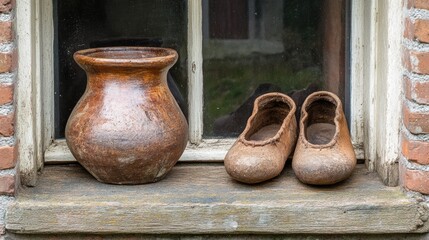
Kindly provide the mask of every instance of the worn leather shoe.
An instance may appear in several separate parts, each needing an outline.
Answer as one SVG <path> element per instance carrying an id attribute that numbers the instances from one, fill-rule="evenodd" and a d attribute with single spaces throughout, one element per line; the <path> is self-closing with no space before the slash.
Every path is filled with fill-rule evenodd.
<path id="1" fill-rule="evenodd" d="M 245 128 L 226 155 L 224 162 L 226 170 L 231 177 L 239 181 L 250 184 L 262 182 L 278 176 L 282 170 L 288 157 L 295 145 L 297 136 L 296 129 L 297 125 L 295 117 L 296 106 L 293 100 L 289 97 L 280 93 L 269 93 L 258 97 L 255 101 L 252 114 L 248 120 Z"/>
<path id="2" fill-rule="evenodd" d="M 309 95 L 303 104 L 301 113 L 300 126 L 300 131 L 293 158 L 292 167 L 298 179 L 304 183 L 316 185 L 324 185 L 333 184 L 344 180 L 350 176 L 356 164 L 356 159 L 347 124 L 343 111 L 341 101 L 335 94 L 324 91 L 320 91 Z"/>

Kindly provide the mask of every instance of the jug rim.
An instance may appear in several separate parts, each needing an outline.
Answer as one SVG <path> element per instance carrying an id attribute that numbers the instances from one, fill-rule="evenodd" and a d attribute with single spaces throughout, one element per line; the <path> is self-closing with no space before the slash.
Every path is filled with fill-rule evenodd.
<path id="1" fill-rule="evenodd" d="M 177 61 L 178 55 L 175 49 L 158 47 L 136 47 L 120 46 L 118 47 L 112 47 L 92 48 L 80 50 L 74 53 L 73 57 L 78 64 L 89 65 L 116 65 L 133 67 L 131 66 L 156 66 L 165 67 L 173 64 Z"/>

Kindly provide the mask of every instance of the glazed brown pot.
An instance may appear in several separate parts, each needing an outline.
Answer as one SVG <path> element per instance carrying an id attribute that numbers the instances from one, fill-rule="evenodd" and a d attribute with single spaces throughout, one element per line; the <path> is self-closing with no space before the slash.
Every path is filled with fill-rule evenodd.
<path id="1" fill-rule="evenodd" d="M 188 126 L 184 117 L 167 86 L 166 78 L 168 69 L 177 61 L 178 56 L 175 50 L 162 48 L 130 47 L 116 47 L 112 48 L 97 48 L 78 51 L 74 55 L 75 60 L 87 73 L 87 86 L 85 92 L 75 107 L 68 120 L 65 132 L 67 143 L 76 160 L 98 180 L 105 183 L 122 184 L 137 184 L 153 182 L 160 180 L 171 170 L 185 149 L 188 135 Z"/>

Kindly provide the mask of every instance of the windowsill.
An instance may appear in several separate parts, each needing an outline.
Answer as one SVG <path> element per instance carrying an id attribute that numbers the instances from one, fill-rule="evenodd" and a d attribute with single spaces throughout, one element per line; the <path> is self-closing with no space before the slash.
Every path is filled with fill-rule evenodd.
<path id="1" fill-rule="evenodd" d="M 86 233 L 118 234 L 125 233 L 160 234 L 248 234 L 252 233 L 273 234 L 301 233 L 305 234 L 390 233 L 428 232 L 427 216 L 421 205 L 401 192 L 399 187 L 385 187 L 375 173 L 369 173 L 363 164 L 359 164 L 352 177 L 343 183 L 330 187 L 311 187 L 300 183 L 294 176 L 289 163 L 280 177 L 266 183 L 252 186 L 240 184 L 230 179 L 221 164 L 181 164 L 177 165 L 165 179 L 157 183 L 137 186 L 119 186 L 99 183 L 78 165 L 56 166 L 46 166 L 37 187 L 22 189 L 15 203 L 7 210 L 6 229 L 11 232 L 27 234 Z"/>
<path id="2" fill-rule="evenodd" d="M 223 163 L 224 158 L 226 154 L 236 140 L 232 138 L 227 138 L 225 139 L 204 139 L 199 145 L 188 144 L 184 152 L 180 158 L 178 162 L 216 162 Z M 70 151 L 68 147 L 65 139 L 57 139 L 51 144 L 45 152 L 44 160 L 45 164 L 62 164 L 77 163 L 74 157 Z M 354 148 L 357 159 L 364 159 L 364 155 L 363 146 L 355 143 Z"/>

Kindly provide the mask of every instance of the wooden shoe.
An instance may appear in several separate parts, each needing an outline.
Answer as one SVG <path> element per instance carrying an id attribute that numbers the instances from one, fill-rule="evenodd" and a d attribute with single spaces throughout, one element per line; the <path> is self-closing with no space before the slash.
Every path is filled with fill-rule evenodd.
<path id="1" fill-rule="evenodd" d="M 297 136 L 296 131 L 297 124 L 295 117 L 296 106 L 291 98 L 281 93 L 268 93 L 258 97 L 255 101 L 252 114 L 248 120 L 245 128 L 227 154 L 224 161 L 226 170 L 230 176 L 236 180 L 246 183 L 257 183 L 265 181 L 278 176 L 281 172 L 290 153 L 295 145 Z"/>
<path id="2" fill-rule="evenodd" d="M 324 185 L 333 184 L 342 181 L 350 176 L 356 164 L 356 159 L 347 124 L 343 111 L 341 101 L 335 94 L 324 91 L 319 91 L 308 96 L 302 107 L 300 123 L 300 131 L 293 158 L 292 167 L 298 179 L 304 183 L 318 185 Z"/>

